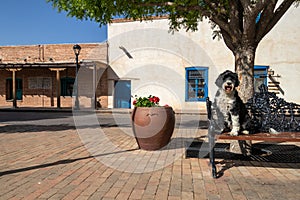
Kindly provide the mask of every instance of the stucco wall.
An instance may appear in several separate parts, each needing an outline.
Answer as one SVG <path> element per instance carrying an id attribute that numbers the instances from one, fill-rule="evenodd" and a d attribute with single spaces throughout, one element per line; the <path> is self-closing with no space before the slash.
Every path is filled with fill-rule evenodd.
<path id="1" fill-rule="evenodd" d="M 188 33 L 183 31 L 179 33 L 169 33 L 167 20 L 156 20 L 152 22 L 129 22 L 112 24 L 108 29 L 109 52 L 110 64 L 119 79 L 132 80 L 132 95 L 147 96 L 150 94 L 159 96 L 161 99 L 161 105 L 168 104 L 179 110 L 187 110 L 204 109 L 206 103 L 202 102 L 185 102 L 185 68 L 194 66 L 205 67 L 209 67 L 209 85 L 213 85 L 216 75 L 227 66 L 232 66 L 232 61 L 227 59 L 231 54 L 224 46 L 223 42 L 211 40 L 211 33 L 207 33 L 206 29 L 210 30 L 208 24 L 203 24 L 206 28 L 200 27 L 200 34 L 202 39 L 200 43 L 196 33 Z M 130 54 L 130 59 L 120 47 L 124 47 Z M 209 94 L 215 93 L 215 87 L 209 87 Z M 220 60 L 214 61 L 212 57 L 219 54 Z M 208 41 L 204 41 L 204 38 L 213 42 L 207 47 L 205 46 Z M 226 52 L 221 54 L 223 48 Z M 113 101 L 108 103 L 112 105 Z"/>
<path id="2" fill-rule="evenodd" d="M 270 66 L 270 69 L 274 70 L 275 75 L 274 79 L 279 82 L 282 90 L 279 95 L 288 101 L 300 103 L 300 92 L 298 88 L 300 83 L 300 43 L 299 45 L 300 37 L 300 26 L 299 22 L 300 12 L 300 8 L 296 8 L 292 7 L 266 36 L 259 45 L 257 50 L 255 63 L 259 65 L 266 65 Z"/>
<path id="3" fill-rule="evenodd" d="M 108 28 L 109 55 L 110 65 L 114 71 L 114 77 L 108 78 L 112 80 L 117 78 L 131 80 L 132 86 L 132 95 L 158 95 L 162 100 L 162 104 L 166 103 L 173 106 L 175 109 L 190 110 L 205 109 L 205 102 L 185 102 L 185 68 L 193 66 L 209 67 L 209 96 L 213 97 L 216 91 L 215 80 L 220 73 L 227 69 L 234 70 L 234 58 L 232 53 L 225 45 L 223 41 L 213 40 L 210 25 L 206 20 L 200 24 L 198 32 L 187 32 L 183 30 L 175 33 L 169 33 L 169 27 L 167 19 L 161 19 L 145 22 L 131 22 L 129 21 L 112 23 Z M 263 40 L 258 47 L 255 62 L 256 65 L 268 65 L 275 73 L 275 80 L 280 82 L 280 86 L 285 94 L 279 94 L 289 101 L 300 103 L 300 94 L 297 90 L 297 84 L 300 78 L 300 47 L 298 43 L 300 40 L 300 24 L 296 22 L 300 15 L 299 10 L 292 8 L 268 35 Z M 109 107 L 113 105 L 112 98 L 108 101 Z M 109 90 L 113 90 L 112 84 Z"/>

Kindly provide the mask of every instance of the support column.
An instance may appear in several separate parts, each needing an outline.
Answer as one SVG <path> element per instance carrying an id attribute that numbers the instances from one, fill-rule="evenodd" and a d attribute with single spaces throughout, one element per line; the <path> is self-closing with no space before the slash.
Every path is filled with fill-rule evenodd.
<path id="1" fill-rule="evenodd" d="M 12 73 L 12 94 L 13 104 L 13 108 L 17 108 L 17 98 L 16 91 L 17 93 L 16 82 L 16 72 L 21 70 L 21 68 L 8 68 L 7 71 L 11 71 Z"/>
<path id="2" fill-rule="evenodd" d="M 60 100 L 61 88 L 60 73 L 60 71 L 62 71 L 66 69 L 67 68 L 49 68 L 51 71 L 55 71 L 56 73 L 56 92 L 57 104 L 57 108 L 61 108 L 61 100 L 60 102 L 61 98 Z"/>
<path id="3" fill-rule="evenodd" d="M 96 82 L 97 78 L 97 72 L 96 65 L 94 62 L 93 75 L 93 106 L 96 111 L 97 107 L 97 98 L 96 94 L 97 86 L 97 80 Z"/>
<path id="4" fill-rule="evenodd" d="M 57 105 L 57 108 L 61 108 L 61 103 L 60 99 L 61 87 L 60 76 L 60 72 L 58 69 L 56 72 L 56 84 L 58 87 L 56 89 Z"/>
<path id="5" fill-rule="evenodd" d="M 16 93 L 16 70 L 12 70 L 12 90 L 13 104 L 13 108 L 17 108 L 17 104 Z"/>

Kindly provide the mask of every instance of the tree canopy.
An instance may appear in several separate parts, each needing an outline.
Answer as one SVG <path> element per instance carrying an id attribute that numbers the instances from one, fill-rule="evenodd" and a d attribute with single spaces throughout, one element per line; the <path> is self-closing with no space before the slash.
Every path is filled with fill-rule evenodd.
<path id="1" fill-rule="evenodd" d="M 122 0 L 46 0 L 60 11 L 66 11 L 68 15 L 83 20 L 91 20 L 97 22 L 101 25 L 111 23 L 116 16 L 121 16 L 127 19 L 138 20 L 150 20 L 155 16 L 168 16 L 170 23 L 170 29 L 175 30 L 184 29 L 193 31 L 197 31 L 198 25 L 205 17 L 212 22 L 214 31 L 212 37 L 218 37 L 223 39 L 228 48 L 232 51 L 235 58 L 235 69 L 239 76 L 241 83 L 240 91 L 243 100 L 245 101 L 253 95 L 253 68 L 256 48 L 262 39 L 276 24 L 292 5 L 299 6 L 300 0 L 169 0 L 130 0 L 126 1 Z"/>

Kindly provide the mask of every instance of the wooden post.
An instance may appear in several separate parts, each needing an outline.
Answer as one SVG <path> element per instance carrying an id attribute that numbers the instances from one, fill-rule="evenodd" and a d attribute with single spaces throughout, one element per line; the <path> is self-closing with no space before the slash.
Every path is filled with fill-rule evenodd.
<path id="1" fill-rule="evenodd" d="M 13 108 L 17 108 L 17 97 L 16 92 L 17 94 L 16 79 L 16 72 L 21 70 L 21 68 L 9 68 L 5 70 L 13 72 L 12 73 L 12 94 L 13 104 Z"/>
<path id="2" fill-rule="evenodd" d="M 13 108 L 17 108 L 17 104 L 16 93 L 16 70 L 12 69 L 14 70 L 10 70 L 12 71 L 12 88 L 13 86 L 12 90 L 13 104 Z"/>
<path id="3" fill-rule="evenodd" d="M 48 68 L 52 71 L 56 71 L 56 92 L 57 104 L 57 108 L 61 108 L 61 100 L 60 102 L 61 98 L 60 100 L 61 88 L 60 74 L 60 70 L 61 71 L 65 70 L 65 68 Z"/>
<path id="4" fill-rule="evenodd" d="M 61 87 L 60 76 L 60 72 L 58 69 L 56 72 L 56 81 L 57 85 L 56 83 L 57 87 L 56 90 L 57 104 L 57 108 L 61 108 L 61 103 L 60 99 Z"/>

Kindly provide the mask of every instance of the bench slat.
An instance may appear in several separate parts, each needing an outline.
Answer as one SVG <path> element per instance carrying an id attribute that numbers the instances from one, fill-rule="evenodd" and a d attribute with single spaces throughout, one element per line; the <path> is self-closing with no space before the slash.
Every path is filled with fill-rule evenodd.
<path id="1" fill-rule="evenodd" d="M 225 140 L 249 140 L 262 141 L 281 142 L 300 142 L 300 132 L 281 132 L 276 134 L 264 133 L 260 133 L 245 135 L 232 136 L 228 133 L 224 133 L 220 135 L 216 135 L 216 139 Z"/>

